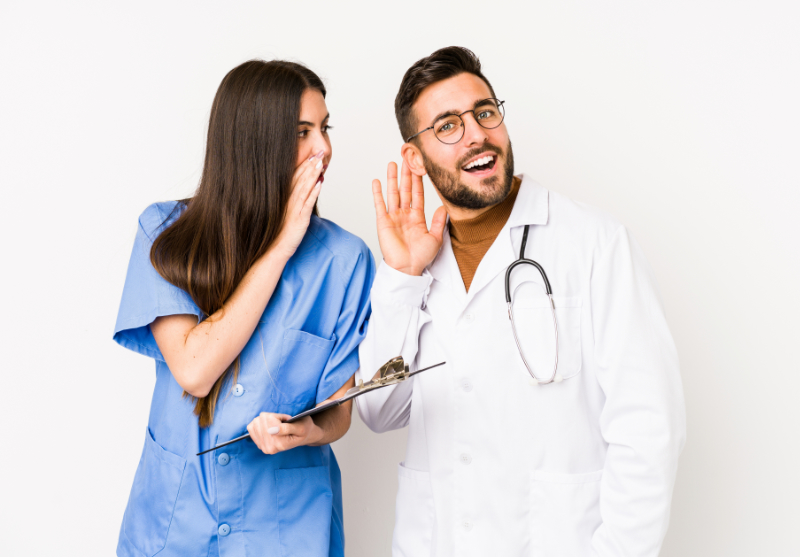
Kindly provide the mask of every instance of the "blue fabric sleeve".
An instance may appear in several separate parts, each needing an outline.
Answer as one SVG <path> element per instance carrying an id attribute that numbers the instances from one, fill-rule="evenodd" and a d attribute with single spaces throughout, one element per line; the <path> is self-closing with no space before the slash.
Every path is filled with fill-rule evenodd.
<path id="1" fill-rule="evenodd" d="M 139 218 L 139 224 L 130 260 L 114 332 L 114 340 L 122 346 L 149 357 L 165 361 L 148 326 L 158 317 L 179 314 L 189 314 L 198 316 L 198 321 L 203 317 L 202 312 L 185 291 L 173 285 L 160 276 L 150 262 L 150 250 L 154 239 L 163 228 L 164 221 L 171 211 L 160 211 L 160 204 L 149 206 Z"/>
<path id="2" fill-rule="evenodd" d="M 375 274 L 375 264 L 371 253 L 366 245 L 361 242 L 361 249 L 347 285 L 341 311 L 335 329 L 334 346 L 318 385 L 316 400 L 317 404 L 331 397 L 359 369 L 358 347 L 366 335 L 369 317 L 371 313 L 370 292 Z"/>

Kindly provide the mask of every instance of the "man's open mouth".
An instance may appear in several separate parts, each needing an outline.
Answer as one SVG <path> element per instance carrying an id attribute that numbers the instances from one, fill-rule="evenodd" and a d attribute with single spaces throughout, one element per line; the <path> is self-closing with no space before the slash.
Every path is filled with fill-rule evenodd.
<path id="1" fill-rule="evenodd" d="M 483 171 L 492 170 L 496 163 L 497 155 L 492 153 L 481 156 L 472 160 L 461 168 L 463 170 L 470 173 L 475 173 Z"/>

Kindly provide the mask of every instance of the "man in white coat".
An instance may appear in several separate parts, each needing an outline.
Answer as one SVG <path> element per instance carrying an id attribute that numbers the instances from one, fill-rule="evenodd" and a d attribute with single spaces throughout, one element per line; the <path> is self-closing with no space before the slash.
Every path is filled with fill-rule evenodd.
<path id="1" fill-rule="evenodd" d="M 445 360 L 447 364 L 356 400 L 363 421 L 376 433 L 409 426 L 407 455 L 400 467 L 392 555 L 412 557 L 529 556 L 657 556 L 667 528 L 678 457 L 685 439 L 684 403 L 677 356 L 649 266 L 627 230 L 608 215 L 548 190 L 523 174 L 514 177 L 512 149 L 504 121 L 504 102 L 498 99 L 472 51 L 448 46 L 419 61 L 406 72 L 394 105 L 403 140 L 400 185 L 395 164 L 389 164 L 386 205 L 379 180 L 372 183 L 382 257 L 372 291 L 372 313 L 368 334 L 360 349 L 361 370 L 374 370 L 393 356 L 402 355 L 414 371 Z M 443 204 L 426 227 L 421 179 L 427 172 Z M 538 262 L 543 273 L 530 263 L 514 267 L 506 288 L 506 271 L 519 257 L 525 235 L 524 257 Z M 505 293 L 511 294 L 517 344 Z"/>

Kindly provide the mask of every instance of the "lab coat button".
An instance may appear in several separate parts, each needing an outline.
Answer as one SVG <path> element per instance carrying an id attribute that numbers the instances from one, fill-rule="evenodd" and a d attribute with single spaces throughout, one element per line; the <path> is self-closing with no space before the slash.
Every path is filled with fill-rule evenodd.
<path id="1" fill-rule="evenodd" d="M 464 316 L 465 321 L 468 322 L 468 323 L 473 321 L 474 319 L 474 315 L 470 313 L 469 313 Z"/>
<path id="2" fill-rule="evenodd" d="M 468 454 L 464 453 L 462 454 L 461 454 L 459 458 L 462 463 L 467 465 L 471 463 L 472 461 L 472 457 Z"/>
<path id="3" fill-rule="evenodd" d="M 464 380 L 461 385 L 462 390 L 465 392 L 470 392 L 473 388 L 470 382 L 466 380 Z"/>
<path id="4" fill-rule="evenodd" d="M 217 457 L 218 459 L 218 463 L 222 466 L 224 466 L 228 464 L 230 459 L 229 455 L 226 453 L 222 453 Z"/>
<path id="5" fill-rule="evenodd" d="M 230 526 L 226 524 L 223 524 L 219 526 L 218 531 L 219 535 L 225 537 L 223 536 L 227 536 L 230 532 Z"/>
<path id="6" fill-rule="evenodd" d="M 469 531 L 471 530 L 473 526 L 471 522 L 467 521 L 463 521 L 462 524 L 462 528 L 467 531 Z"/>
<path id="7" fill-rule="evenodd" d="M 242 385 L 237 383 L 234 387 L 233 392 L 234 396 L 239 397 L 245 392 L 244 388 Z"/>

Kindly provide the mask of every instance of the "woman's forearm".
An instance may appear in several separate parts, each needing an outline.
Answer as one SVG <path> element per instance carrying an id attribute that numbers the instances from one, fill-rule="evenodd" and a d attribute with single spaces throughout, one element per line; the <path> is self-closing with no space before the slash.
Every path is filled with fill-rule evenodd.
<path id="1" fill-rule="evenodd" d="M 177 315 L 158 318 L 151 326 L 152 333 L 176 381 L 190 394 L 197 397 L 205 397 L 214 384 L 240 353 L 253 333 L 274 291 L 289 257 L 285 251 L 276 247 L 268 251 L 250 269 L 222 308 L 198 324 L 193 316 Z"/>
<path id="2" fill-rule="evenodd" d="M 349 429 L 351 423 L 352 407 L 352 400 L 320 413 L 312 417 L 313 421 L 322 431 L 322 435 L 316 442 L 309 444 L 312 446 L 318 446 L 333 443 L 342 437 Z"/>
<path id="3" fill-rule="evenodd" d="M 198 398 L 205 397 L 219 378 L 244 348 L 255 329 L 272 295 L 286 264 L 304 238 L 320 191 L 318 179 L 323 168 L 321 152 L 298 166 L 292 181 L 292 190 L 287 204 L 285 217 L 281 230 L 270 249 L 250 268 L 223 307 L 199 324 L 192 315 L 172 315 L 158 318 L 150 326 L 154 337 L 175 379 L 186 392 Z"/>

